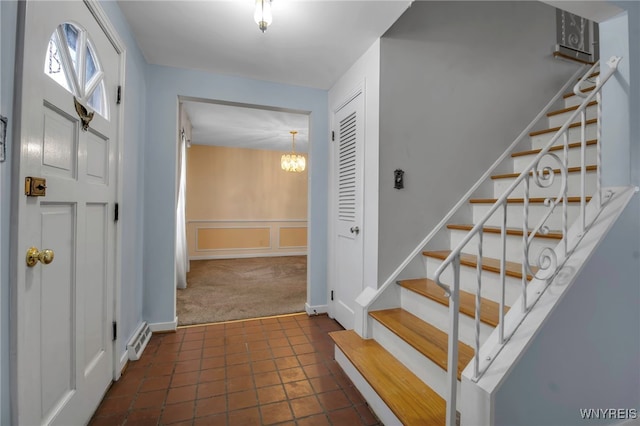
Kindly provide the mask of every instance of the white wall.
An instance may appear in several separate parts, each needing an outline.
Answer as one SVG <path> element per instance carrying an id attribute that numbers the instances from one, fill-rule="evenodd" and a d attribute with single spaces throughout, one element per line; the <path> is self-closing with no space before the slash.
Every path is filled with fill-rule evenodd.
<path id="1" fill-rule="evenodd" d="M 415 2 L 381 39 L 379 247 L 378 260 L 379 281 L 383 282 L 497 158 L 551 98 L 576 69 L 577 65 L 553 59 L 551 53 L 555 40 L 555 9 L 540 2 L 434 2 Z M 393 171 L 398 168 L 405 170 L 405 190 L 393 189 Z"/>
<path id="2" fill-rule="evenodd" d="M 308 298 L 309 305 L 326 305 L 326 293 L 327 215 L 325 206 L 327 201 L 327 154 L 328 150 L 327 91 L 208 73 L 153 65 L 148 67 L 147 80 L 147 142 L 144 154 L 145 158 L 144 199 L 145 204 L 144 225 L 144 247 L 151 248 L 143 253 L 144 277 L 143 310 L 145 319 L 152 324 L 163 324 L 169 326 L 175 319 L 175 203 L 178 106 L 178 96 L 199 98 L 283 108 L 303 112 L 310 112 L 310 135 L 311 146 L 309 170 L 310 191 L 309 222 L 310 228 Z"/>
<path id="3" fill-rule="evenodd" d="M 371 266 L 377 262 L 378 252 L 378 187 L 379 155 L 379 119 L 380 97 L 380 40 L 378 39 L 351 67 L 334 85 L 329 91 L 328 99 L 330 120 L 335 109 L 351 94 L 360 86 L 364 87 L 365 107 L 365 132 L 363 156 L 364 162 L 363 203 L 363 254 L 364 265 L 363 280 L 363 286 L 377 287 L 378 280 L 376 268 Z M 334 252 L 334 237 L 335 232 L 332 213 L 336 211 L 335 197 L 330 197 L 329 204 L 329 227 L 328 231 L 330 244 L 329 251 L 329 289 L 335 288 Z M 336 174 L 330 171 L 331 177 Z M 333 163 L 329 170 L 333 170 Z"/>

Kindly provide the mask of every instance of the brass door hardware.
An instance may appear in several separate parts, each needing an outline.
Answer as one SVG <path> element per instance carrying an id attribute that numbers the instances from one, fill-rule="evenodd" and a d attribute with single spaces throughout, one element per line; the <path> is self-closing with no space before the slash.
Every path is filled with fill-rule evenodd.
<path id="1" fill-rule="evenodd" d="M 45 249 L 41 251 L 35 247 L 30 247 L 27 252 L 26 257 L 26 262 L 27 266 L 32 267 L 36 265 L 39 261 L 44 264 L 49 264 L 53 261 L 54 257 L 54 251 L 50 249 Z"/>
<path id="2" fill-rule="evenodd" d="M 46 179 L 38 177 L 25 177 L 25 195 L 30 196 L 46 196 Z"/>

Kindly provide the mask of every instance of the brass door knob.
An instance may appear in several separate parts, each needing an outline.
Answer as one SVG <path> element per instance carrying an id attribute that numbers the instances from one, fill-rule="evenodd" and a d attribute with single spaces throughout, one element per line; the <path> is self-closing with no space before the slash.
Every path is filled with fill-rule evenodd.
<path id="1" fill-rule="evenodd" d="M 35 247 L 30 247 L 27 252 L 26 257 L 26 262 L 27 266 L 32 267 L 36 265 L 39 261 L 44 264 L 49 264 L 53 261 L 54 257 L 54 251 L 50 249 L 45 249 L 41 251 Z"/>

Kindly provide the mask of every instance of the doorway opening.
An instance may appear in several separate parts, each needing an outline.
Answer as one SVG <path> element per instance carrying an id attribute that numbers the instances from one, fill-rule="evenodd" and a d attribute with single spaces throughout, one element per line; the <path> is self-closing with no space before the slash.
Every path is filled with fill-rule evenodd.
<path id="1" fill-rule="evenodd" d="M 304 312 L 307 299 L 308 270 L 307 265 L 309 185 L 308 175 L 309 153 L 309 114 L 302 112 L 251 105 L 181 97 L 179 128 L 177 220 L 176 266 L 177 276 L 176 312 L 179 326 L 210 323 L 291 313 Z M 281 166 L 281 156 L 291 153 L 294 141 L 296 153 L 305 156 L 307 167 L 301 172 L 284 171 Z"/>

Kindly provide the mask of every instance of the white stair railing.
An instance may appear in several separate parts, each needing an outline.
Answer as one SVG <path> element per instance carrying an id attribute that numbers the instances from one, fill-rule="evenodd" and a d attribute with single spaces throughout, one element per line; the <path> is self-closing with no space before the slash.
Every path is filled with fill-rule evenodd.
<path id="1" fill-rule="evenodd" d="M 463 250 L 476 235 L 478 247 L 475 325 L 475 345 L 473 381 L 477 382 L 515 331 L 505 336 L 504 324 L 506 269 L 507 204 L 509 198 L 520 184 L 524 186 L 523 215 L 522 310 L 525 316 L 538 299 L 542 292 L 528 304 L 527 297 L 528 276 L 546 282 L 546 289 L 595 220 L 587 221 L 586 206 L 588 199 L 586 192 L 586 107 L 593 99 L 597 99 L 597 123 L 596 136 L 597 142 L 596 187 L 595 200 L 600 210 L 612 194 L 601 194 L 601 158 L 600 149 L 601 89 L 617 68 L 621 57 L 612 57 L 607 63 L 608 68 L 597 77 L 595 88 L 587 94 L 581 91 L 580 85 L 599 64 L 594 65 L 575 86 L 574 92 L 585 99 L 546 145 L 514 181 L 435 271 L 434 280 L 446 293 L 449 298 L 449 330 L 447 383 L 447 426 L 456 426 L 457 365 L 458 361 L 458 334 L 460 271 L 460 260 Z M 501 290 L 498 329 L 498 348 L 490 352 L 495 356 L 480 361 L 480 300 L 482 281 L 482 260 L 483 226 L 498 209 L 502 211 L 500 274 Z M 582 231 L 573 247 L 568 247 L 568 152 L 570 124 L 580 115 L 580 197 L 579 218 Z M 542 249 L 536 261 L 536 267 L 532 266 L 529 257 L 529 248 L 535 236 L 549 232 L 549 227 L 545 224 L 559 205 L 561 208 L 562 239 L 556 248 L 548 247 Z M 557 195 L 545 198 L 544 203 L 547 209 L 545 213 L 535 226 L 529 227 L 530 182 L 541 188 L 550 188 L 556 179 L 559 170 L 560 188 Z M 550 104 L 514 142 L 513 147 L 526 135 L 559 97 L 557 94 Z M 441 275 L 448 267 L 452 268 L 453 281 L 449 287 L 441 282 Z M 549 149 L 561 140 L 563 144 L 562 158 Z M 543 158 L 557 163 L 557 169 L 540 165 Z"/>
<path id="2" fill-rule="evenodd" d="M 369 336 L 367 317 L 368 313 L 373 305 L 378 299 L 390 286 L 395 284 L 399 276 L 416 257 L 419 256 L 424 249 L 439 232 L 441 232 L 458 211 L 470 200 L 473 195 L 480 187 L 510 155 L 520 144 L 563 96 L 575 83 L 578 78 L 583 75 L 589 75 L 590 73 L 584 74 L 588 67 L 587 65 L 579 67 L 576 71 L 558 91 L 547 104 L 508 147 L 503 153 L 466 193 L 451 209 L 443 218 L 413 250 L 385 281 L 378 289 L 375 294 L 367 303 L 362 311 L 363 336 Z M 585 79 L 580 79 L 578 86 L 583 80 Z"/>

